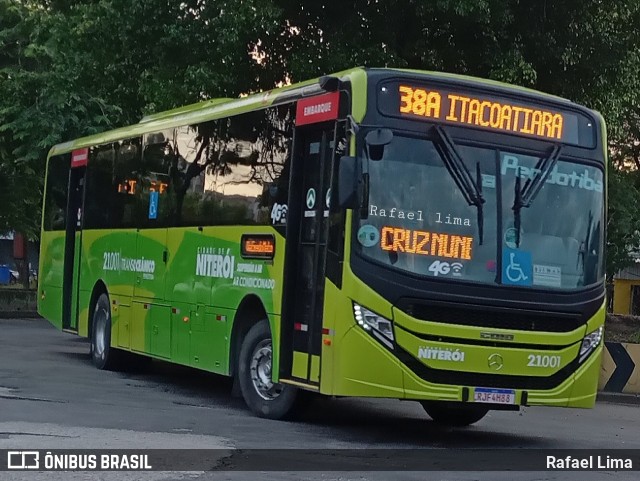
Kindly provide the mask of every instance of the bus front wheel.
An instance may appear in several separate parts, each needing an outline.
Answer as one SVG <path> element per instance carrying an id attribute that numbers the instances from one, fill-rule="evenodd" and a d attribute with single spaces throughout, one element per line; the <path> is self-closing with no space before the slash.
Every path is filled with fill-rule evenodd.
<path id="1" fill-rule="evenodd" d="M 479 421 L 488 413 L 488 409 L 480 406 L 458 403 L 454 403 L 431 401 L 422 401 L 421 403 L 424 409 L 434 422 L 444 425 L 461 427 L 471 425 Z"/>
<path id="2" fill-rule="evenodd" d="M 97 300 L 92 315 L 92 320 L 91 345 L 90 350 L 93 363 L 98 369 L 105 370 L 111 370 L 116 368 L 119 360 L 119 351 L 111 347 L 111 313 L 109 299 L 106 293 L 101 293 Z"/>
<path id="3" fill-rule="evenodd" d="M 273 349 L 268 321 L 263 320 L 253 326 L 247 333 L 241 345 L 238 363 L 238 378 L 243 398 L 250 409 L 258 416 L 271 419 L 280 419 L 286 417 L 292 410 L 296 401 L 297 389 L 293 386 L 272 382 L 272 369 Z"/>

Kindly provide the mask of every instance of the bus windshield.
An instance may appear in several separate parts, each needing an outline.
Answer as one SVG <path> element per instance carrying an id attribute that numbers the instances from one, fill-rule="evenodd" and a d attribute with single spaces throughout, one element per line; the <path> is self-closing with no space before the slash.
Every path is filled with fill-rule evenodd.
<path id="1" fill-rule="evenodd" d="M 370 190 L 367 216 L 362 215 L 357 224 L 356 249 L 362 256 L 385 266 L 418 275 L 484 283 L 547 289 L 573 289 L 594 284 L 603 280 L 604 204 L 604 177 L 602 169 L 559 157 L 530 204 L 521 208 L 519 192 L 529 179 L 540 179 L 540 161 L 550 154 L 543 152 L 536 156 L 495 149 L 459 145 L 455 146 L 468 172 L 481 192 L 483 212 L 478 216 L 479 205 L 470 203 L 454 179 L 455 172 L 449 169 L 433 141 L 396 134 L 380 161 L 369 161 Z"/>

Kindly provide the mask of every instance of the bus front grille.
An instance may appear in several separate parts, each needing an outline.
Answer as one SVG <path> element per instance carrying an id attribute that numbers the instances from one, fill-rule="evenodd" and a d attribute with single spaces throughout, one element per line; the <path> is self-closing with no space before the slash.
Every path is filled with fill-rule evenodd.
<path id="1" fill-rule="evenodd" d="M 492 328 L 526 331 L 549 332 L 570 332 L 584 325 L 587 320 L 579 313 L 546 311 L 540 310 L 530 310 L 481 305 L 464 304 L 435 301 L 408 299 L 401 299 L 396 307 L 409 315 L 418 319 L 432 322 Z"/>

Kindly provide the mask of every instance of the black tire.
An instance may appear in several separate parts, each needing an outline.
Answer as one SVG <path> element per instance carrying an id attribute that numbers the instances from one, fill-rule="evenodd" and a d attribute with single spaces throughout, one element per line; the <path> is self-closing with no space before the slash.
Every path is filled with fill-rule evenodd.
<path id="1" fill-rule="evenodd" d="M 460 403 L 429 401 L 420 402 L 424 409 L 434 422 L 448 426 L 462 427 L 471 425 L 481 420 L 488 413 L 489 409 L 476 405 L 472 405 Z"/>
<path id="2" fill-rule="evenodd" d="M 93 311 L 91 315 L 92 331 L 90 347 L 90 351 L 93 364 L 100 370 L 116 370 L 119 366 L 122 352 L 111 347 L 111 315 L 109 299 L 106 293 L 101 293 L 97 300 Z"/>
<path id="3" fill-rule="evenodd" d="M 270 382 L 271 374 L 272 344 L 268 320 L 263 320 L 253 326 L 248 332 L 242 342 L 238 360 L 238 369 L 237 373 L 242 395 L 247 405 L 257 416 L 272 419 L 281 419 L 291 414 L 296 403 L 298 391 L 294 386 Z"/>

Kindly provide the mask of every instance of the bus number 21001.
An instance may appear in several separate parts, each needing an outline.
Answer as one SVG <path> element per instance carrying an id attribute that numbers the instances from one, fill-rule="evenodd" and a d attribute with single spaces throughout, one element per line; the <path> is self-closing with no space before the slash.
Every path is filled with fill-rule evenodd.
<path id="1" fill-rule="evenodd" d="M 103 255 L 104 264 L 103 266 L 103 270 L 108 271 L 114 271 L 119 270 L 120 266 L 120 253 L 114 252 L 105 252 Z"/>
<path id="2" fill-rule="evenodd" d="M 553 367 L 551 368 L 559 367 L 561 360 L 561 356 L 547 355 L 538 355 L 528 354 L 528 362 L 527 366 L 532 367 Z"/>

